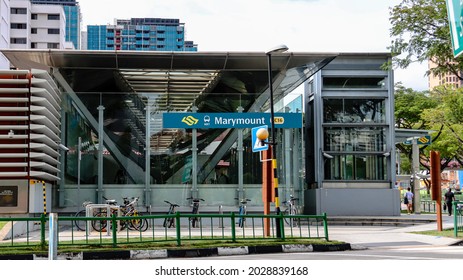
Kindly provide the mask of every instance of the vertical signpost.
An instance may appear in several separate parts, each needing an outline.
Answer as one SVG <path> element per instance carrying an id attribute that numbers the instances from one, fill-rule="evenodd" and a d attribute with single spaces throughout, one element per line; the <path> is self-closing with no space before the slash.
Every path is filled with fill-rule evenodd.
<path id="1" fill-rule="evenodd" d="M 260 153 L 260 159 L 262 163 L 262 199 L 264 206 L 264 215 L 270 215 L 270 202 L 272 202 L 272 178 L 273 174 L 271 172 L 272 168 L 270 162 L 272 159 L 272 149 L 269 150 L 269 146 L 267 142 L 269 134 L 267 125 L 263 126 L 255 127 L 251 129 L 252 151 Z M 264 218 L 264 236 L 270 236 L 270 222 L 269 218 Z"/>

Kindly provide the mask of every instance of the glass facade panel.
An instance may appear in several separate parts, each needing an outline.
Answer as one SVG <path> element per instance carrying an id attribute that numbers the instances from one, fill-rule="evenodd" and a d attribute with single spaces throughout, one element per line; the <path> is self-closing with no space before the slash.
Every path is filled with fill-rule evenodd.
<path id="1" fill-rule="evenodd" d="M 364 122 L 385 123 L 385 99 L 324 99 L 324 123 L 360 123 Z"/>
<path id="2" fill-rule="evenodd" d="M 385 88 L 385 77 L 323 77 L 323 87 L 326 88 L 362 88 L 366 89 L 371 88 Z"/>
<path id="3" fill-rule="evenodd" d="M 377 127 L 324 127 L 324 151 L 334 151 L 347 152 L 352 151 L 359 152 L 380 152 L 385 150 L 386 145 L 385 128 Z"/>
<path id="4" fill-rule="evenodd" d="M 387 167 L 387 159 L 382 155 L 334 155 L 332 159 L 327 158 L 324 160 L 325 180 L 354 181 L 379 181 L 387 179 L 386 171 Z"/>
<path id="5" fill-rule="evenodd" d="M 323 99 L 323 113 L 324 111 L 323 137 L 324 141 L 323 146 L 324 151 L 334 158 L 325 158 L 325 180 L 386 180 L 386 158 L 382 155 L 386 150 L 386 132 L 387 128 L 385 116 L 385 99 L 358 99 L 338 98 L 336 99 Z M 377 124 L 373 127 L 371 123 Z"/>

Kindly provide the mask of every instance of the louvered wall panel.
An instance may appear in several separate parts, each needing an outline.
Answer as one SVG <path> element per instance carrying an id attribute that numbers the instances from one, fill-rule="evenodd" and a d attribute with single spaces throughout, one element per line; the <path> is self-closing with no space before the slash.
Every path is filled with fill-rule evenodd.
<path id="1" fill-rule="evenodd" d="M 0 71 L 0 179 L 33 179 L 51 182 L 59 180 L 59 158 L 58 145 L 60 141 L 60 92 L 47 72 L 40 70 L 24 71 L 18 70 Z"/>

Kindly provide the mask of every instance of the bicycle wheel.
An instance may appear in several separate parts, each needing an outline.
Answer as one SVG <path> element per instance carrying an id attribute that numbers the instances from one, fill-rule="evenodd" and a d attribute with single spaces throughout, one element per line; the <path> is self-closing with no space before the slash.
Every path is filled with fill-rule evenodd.
<path id="1" fill-rule="evenodd" d="M 148 220 L 145 218 L 140 218 L 140 224 L 139 231 L 142 232 L 146 231 L 148 229 L 149 225 Z"/>
<path id="2" fill-rule="evenodd" d="M 290 220 L 292 218 L 288 217 L 290 216 L 288 209 L 289 208 L 285 209 L 282 213 L 283 217 L 283 219 L 286 225 L 290 226 L 291 225 Z"/>
<path id="3" fill-rule="evenodd" d="M 174 223 L 174 218 L 172 217 L 167 217 L 169 218 L 165 218 L 163 223 L 163 227 L 167 227 L 169 228 L 173 227 Z M 170 212 L 166 214 L 168 214 L 169 215 L 173 213 Z"/>
<path id="4" fill-rule="evenodd" d="M 74 220 L 74 224 L 77 229 L 81 231 L 85 231 L 86 227 L 86 220 L 82 220 L 78 219 L 80 220 Z M 86 217 L 86 210 L 81 210 L 75 214 L 75 217 L 79 218 L 80 217 Z"/>
<path id="5" fill-rule="evenodd" d="M 92 228 L 96 231 L 101 232 L 105 230 L 107 225 L 107 220 L 93 220 L 92 223 Z M 100 212 L 94 215 L 94 217 L 107 217 L 107 215 L 105 211 L 104 212 Z"/>
<path id="6" fill-rule="evenodd" d="M 129 229 L 139 231 L 146 231 L 148 228 L 148 223 L 147 219 L 144 218 L 143 219 L 141 214 L 137 212 L 133 213 L 131 213 L 127 216 L 133 216 L 134 218 L 134 219 L 127 221 L 127 222 Z"/>
<path id="7" fill-rule="evenodd" d="M 298 227 L 300 224 L 300 219 L 298 218 L 292 218 L 290 219 L 291 223 L 291 226 L 294 227 Z M 299 214 L 298 213 L 297 209 L 293 208 L 291 210 L 291 216 L 295 216 Z"/>

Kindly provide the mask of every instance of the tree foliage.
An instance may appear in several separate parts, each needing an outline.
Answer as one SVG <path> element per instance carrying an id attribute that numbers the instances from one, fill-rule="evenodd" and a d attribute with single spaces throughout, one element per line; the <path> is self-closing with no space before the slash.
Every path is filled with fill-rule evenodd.
<path id="1" fill-rule="evenodd" d="M 463 79 L 461 72 L 463 69 L 463 55 L 455 59 L 453 56 L 447 12 L 445 0 L 403 0 L 399 5 L 395 6 L 390 9 L 390 21 L 392 25 L 390 32 L 392 40 L 390 49 L 394 56 L 393 61 L 394 66 L 402 68 L 407 68 L 412 62 L 427 62 L 428 58 L 438 66 L 430 70 L 426 73 L 437 75 L 451 72 L 456 75 L 459 79 Z"/>
<path id="2" fill-rule="evenodd" d="M 433 61 L 437 66 L 426 73 L 437 75 L 452 73 L 462 80 L 463 66 L 463 56 L 455 58 L 453 54 L 450 36 L 450 31 L 445 0 L 402 0 L 400 4 L 390 8 L 391 35 L 392 43 L 390 48 L 394 56 L 392 61 L 396 67 L 407 68 L 411 63 Z M 441 169 L 446 168 L 456 161 L 463 167 L 463 89 L 457 89 L 446 86 L 438 87 L 428 92 L 417 92 L 411 89 L 404 88 L 399 85 L 396 90 L 395 99 L 395 106 L 396 126 L 400 128 L 432 130 L 432 144 L 427 147 L 423 145 L 420 149 L 420 162 L 424 167 L 429 160 L 429 150 L 440 151 L 442 162 Z M 397 147 L 411 158 L 411 148 L 399 143 Z"/>

